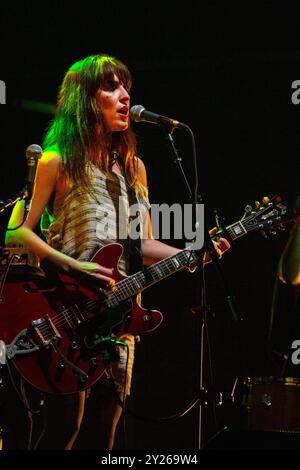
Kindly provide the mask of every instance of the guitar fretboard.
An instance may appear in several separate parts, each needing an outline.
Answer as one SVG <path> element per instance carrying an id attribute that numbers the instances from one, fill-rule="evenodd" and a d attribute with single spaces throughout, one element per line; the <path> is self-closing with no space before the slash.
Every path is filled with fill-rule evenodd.
<path id="1" fill-rule="evenodd" d="M 247 232 L 241 221 L 239 221 L 235 223 L 227 227 L 226 226 L 226 230 L 232 240 L 234 240 L 246 234 Z"/>
<path id="2" fill-rule="evenodd" d="M 119 303 L 137 294 L 152 285 L 197 261 L 197 257 L 195 252 L 191 250 L 183 250 L 176 254 L 150 266 L 123 280 L 116 284 L 116 291 L 109 294 L 106 303 L 108 307 L 113 307 Z"/>
<path id="3" fill-rule="evenodd" d="M 198 261 L 197 256 L 195 251 L 186 249 L 153 265 L 152 265 L 137 273 L 124 279 L 115 285 L 117 291 L 108 293 L 105 303 L 109 307 L 114 307 L 120 302 L 125 300 L 133 296 L 166 277 Z M 239 238 L 251 231 L 262 230 L 281 223 L 282 217 L 286 211 L 285 206 L 275 205 L 271 202 L 250 213 L 250 215 L 231 225 L 225 228 L 232 241 Z M 222 234 L 221 230 L 218 235 Z"/>

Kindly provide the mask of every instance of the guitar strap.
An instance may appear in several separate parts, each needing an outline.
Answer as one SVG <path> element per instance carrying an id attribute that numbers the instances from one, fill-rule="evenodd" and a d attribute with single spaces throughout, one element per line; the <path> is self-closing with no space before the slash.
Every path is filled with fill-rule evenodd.
<path id="1" fill-rule="evenodd" d="M 141 246 L 141 238 L 140 221 L 135 220 L 139 218 L 139 211 L 136 211 L 135 214 L 131 214 L 131 209 L 129 212 L 129 229 L 127 238 L 127 242 L 129 261 L 129 276 L 139 271 L 143 270 L 143 260 Z M 129 205 L 130 208 L 134 207 L 138 207 L 138 203 L 134 189 L 128 186 L 127 185 L 127 190 Z M 135 234 L 139 233 L 138 238 Z"/>

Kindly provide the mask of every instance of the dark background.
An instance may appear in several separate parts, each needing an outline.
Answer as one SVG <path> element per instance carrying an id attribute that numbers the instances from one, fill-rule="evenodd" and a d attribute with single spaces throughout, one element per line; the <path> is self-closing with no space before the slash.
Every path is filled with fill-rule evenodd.
<path id="1" fill-rule="evenodd" d="M 123 2 L 71 3 L 53 1 L 36 4 L 31 2 L 15 7 L 1 7 L 1 60 L 0 79 L 6 82 L 7 104 L 0 106 L 1 169 L 1 199 L 12 196 L 22 187 L 26 167 L 25 150 L 32 143 L 40 144 L 51 115 L 29 109 L 28 100 L 54 104 L 59 85 L 68 66 L 87 55 L 104 52 L 115 55 L 128 65 L 134 77 L 132 104 L 141 104 L 150 110 L 188 123 L 195 135 L 200 183 L 199 190 L 204 200 L 208 226 L 214 226 L 213 210 L 218 209 L 228 225 L 240 219 L 245 205 L 268 195 L 280 194 L 289 207 L 299 184 L 299 107 L 291 103 L 292 82 L 300 78 L 299 7 L 292 3 L 279 5 L 269 2 L 218 5 L 214 2 L 187 1 L 178 5 L 173 2 L 141 2 L 134 6 Z M 227 307 L 222 284 L 214 266 L 206 267 L 207 300 L 211 308 L 205 330 L 204 367 L 204 386 L 210 386 L 210 365 L 216 390 L 228 396 L 236 378 L 272 375 L 266 349 L 272 293 L 278 260 L 287 237 L 287 231 L 266 239 L 255 233 L 241 239 L 221 261 L 225 275 L 244 321 L 235 322 Z M 182 410 L 199 392 L 200 354 L 200 321 L 189 309 L 199 304 L 200 276 L 181 272 L 144 293 L 143 304 L 163 310 L 165 321 L 157 332 L 142 339 L 137 348 L 132 394 L 127 403 L 128 410 L 145 417 L 167 417 Z M 139 149 L 147 168 L 151 203 L 187 202 L 186 194 L 160 128 L 141 123 L 136 129 L 140 144 Z M 198 409 L 194 408 L 181 419 L 164 423 L 147 422 L 128 415 L 126 420 L 127 436 L 125 445 L 120 427 L 117 446 L 138 449 L 196 449 L 198 445 Z M 207 440 L 218 430 L 234 421 L 235 410 L 227 404 L 214 413 L 209 407 L 204 410 L 203 439 Z M 191 142 L 188 134 L 176 131 L 174 135 L 189 181 L 193 181 Z M 2 215 L 1 230 L 5 230 L 6 218 Z"/>

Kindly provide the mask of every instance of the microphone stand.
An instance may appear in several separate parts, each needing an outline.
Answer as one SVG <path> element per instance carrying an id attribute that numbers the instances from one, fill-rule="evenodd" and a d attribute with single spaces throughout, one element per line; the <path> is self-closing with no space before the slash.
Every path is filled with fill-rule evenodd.
<path id="1" fill-rule="evenodd" d="M 209 252 L 212 261 L 218 272 L 225 294 L 228 306 L 234 321 L 243 320 L 236 308 L 234 299 L 230 292 L 228 283 L 221 267 L 217 253 L 215 249 L 205 219 L 204 226 L 204 243 L 201 252 L 198 269 L 199 269 L 199 277 L 200 295 L 199 308 L 191 309 L 195 313 L 199 313 L 201 319 L 200 342 L 200 359 L 199 382 L 199 395 L 203 394 L 204 360 L 204 337 L 207 314 L 209 310 L 207 303 L 205 280 L 205 273 L 204 262 L 205 252 Z M 203 198 L 198 192 L 198 175 L 195 140 L 193 133 L 189 126 L 181 124 L 181 127 L 185 128 L 191 135 L 193 147 L 193 159 L 195 179 L 194 194 L 189 184 L 181 163 L 182 159 L 179 157 L 172 134 L 174 127 L 170 126 L 165 126 L 166 134 L 166 138 L 171 150 L 173 157 L 173 161 L 178 167 L 180 175 L 186 189 L 189 199 L 192 199 L 193 209 L 193 219 L 197 225 L 196 215 L 197 204 L 204 204 Z M 198 448 L 202 449 L 202 404 L 200 399 L 198 430 Z M 221 228 L 220 223 L 217 227 Z"/>
<path id="2" fill-rule="evenodd" d="M 16 196 L 12 199 L 8 199 L 6 202 L 2 200 L 0 200 L 0 214 L 16 204 L 17 202 L 22 200 L 26 197 L 27 193 L 27 189 L 26 188 L 22 190 L 21 191 L 17 196 Z"/>
<path id="3" fill-rule="evenodd" d="M 24 187 L 18 194 L 12 198 L 7 199 L 7 201 L 0 200 L 0 215 L 10 208 L 14 206 L 18 202 L 24 200 L 26 204 L 29 204 L 28 197 L 28 191 L 27 187 Z M 0 266 L 4 256 L 5 250 L 4 246 L 2 246 L 2 245 L 4 238 L 5 233 L 1 233 L 1 227 L 0 230 Z M 26 219 L 27 213 L 28 211 L 24 210 L 24 214 L 22 222 L 18 226 L 8 230 L 15 230 L 22 226 Z M 0 289 L 0 295 L 1 293 L 1 287 Z M 0 285 L 1 283 L 1 278 L 0 280 Z M 0 297 L 1 299 L 1 294 Z"/>

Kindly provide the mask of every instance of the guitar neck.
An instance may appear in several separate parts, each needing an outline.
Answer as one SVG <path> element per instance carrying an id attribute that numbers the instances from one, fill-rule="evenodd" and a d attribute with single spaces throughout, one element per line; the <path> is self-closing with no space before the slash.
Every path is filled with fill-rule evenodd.
<path id="1" fill-rule="evenodd" d="M 187 249 L 185 249 L 176 254 L 145 268 L 144 270 L 128 277 L 116 284 L 117 290 L 109 295 L 107 302 L 108 306 L 112 307 L 118 303 L 131 297 L 141 292 L 147 288 L 180 270 L 187 267 L 191 264 L 197 262 L 197 256 L 195 251 Z M 239 221 L 225 228 L 232 240 L 238 238 L 247 233 L 247 231 L 241 221 Z"/>
<path id="2" fill-rule="evenodd" d="M 232 224 L 230 225 L 225 228 L 225 232 L 228 233 L 229 236 L 232 241 L 243 236 L 247 234 L 249 230 L 246 229 L 246 228 L 241 221 L 239 221 Z M 221 232 L 220 235 L 222 232 L 221 230 Z"/>
<path id="3" fill-rule="evenodd" d="M 126 278 L 116 284 L 116 291 L 109 295 L 107 302 L 109 306 L 114 306 L 114 302 L 119 302 L 127 299 L 132 296 L 133 296 L 178 271 L 187 267 L 191 264 L 196 262 L 197 260 L 196 252 L 188 249 L 181 251 L 178 253 L 147 267 L 142 271 L 137 272 L 137 273 Z"/>
<path id="4" fill-rule="evenodd" d="M 192 263 L 197 261 L 196 252 L 188 249 L 183 250 L 176 254 L 148 267 L 141 273 L 144 277 L 145 287 L 148 287 L 182 269 L 189 267 Z"/>
<path id="5" fill-rule="evenodd" d="M 188 267 L 192 264 L 197 263 L 197 256 L 195 251 L 186 249 L 155 264 L 154 264 L 135 274 L 124 279 L 115 285 L 117 290 L 109 294 L 107 301 L 108 306 L 112 306 L 137 294 L 152 285 L 180 270 Z M 243 236 L 252 231 L 262 230 L 270 228 L 281 223 L 286 212 L 286 208 L 281 204 L 274 205 L 273 203 L 268 203 L 259 208 L 240 220 L 226 227 L 225 231 L 229 236 L 232 241 Z M 221 235 L 223 231 L 219 230 L 216 235 Z"/>
<path id="6" fill-rule="evenodd" d="M 225 228 L 225 231 L 230 237 L 232 241 L 250 232 L 267 230 L 282 224 L 283 222 L 287 222 L 287 208 L 281 203 L 281 199 L 277 201 L 278 197 L 274 197 L 273 200 L 258 206 L 255 210 L 250 207 L 250 211 L 248 211 L 242 219 Z M 222 233 L 221 229 L 218 234 Z"/>

